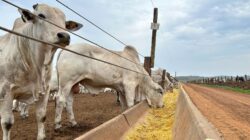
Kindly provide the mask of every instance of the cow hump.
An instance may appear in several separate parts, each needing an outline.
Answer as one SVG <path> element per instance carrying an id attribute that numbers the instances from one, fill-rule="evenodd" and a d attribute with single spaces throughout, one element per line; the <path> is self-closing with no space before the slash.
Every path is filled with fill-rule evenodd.
<path id="1" fill-rule="evenodd" d="M 124 52 L 128 54 L 134 58 L 138 58 L 139 60 L 139 57 L 136 49 L 132 46 L 127 46 L 124 48 Z"/>

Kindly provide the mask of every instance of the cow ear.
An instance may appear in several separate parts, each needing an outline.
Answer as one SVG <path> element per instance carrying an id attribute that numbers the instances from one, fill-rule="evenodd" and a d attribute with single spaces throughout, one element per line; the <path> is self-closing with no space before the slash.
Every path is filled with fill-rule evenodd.
<path id="1" fill-rule="evenodd" d="M 65 25 L 66 23 L 66 29 L 73 31 L 76 31 L 83 27 L 83 25 L 79 23 L 72 21 L 66 21 Z"/>
<path id="2" fill-rule="evenodd" d="M 23 21 L 25 22 L 30 21 L 34 21 L 35 17 L 36 16 L 32 14 L 29 10 L 23 9 L 18 9 L 18 10 L 21 15 Z"/>
<path id="3" fill-rule="evenodd" d="M 33 4 L 33 9 L 36 10 L 38 5 L 39 4 L 35 4 L 34 6 Z"/>

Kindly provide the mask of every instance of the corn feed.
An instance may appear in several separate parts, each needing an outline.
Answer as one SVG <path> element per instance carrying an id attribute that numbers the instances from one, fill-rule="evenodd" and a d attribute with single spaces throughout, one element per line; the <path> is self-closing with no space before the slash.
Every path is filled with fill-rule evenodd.
<path id="1" fill-rule="evenodd" d="M 172 128 L 174 121 L 175 115 L 174 117 L 176 105 L 178 94 L 179 96 L 179 91 L 178 89 L 174 89 L 173 93 L 167 93 L 163 96 L 164 104 L 165 105 L 163 108 L 155 109 L 150 109 L 144 120 L 139 124 L 129 131 L 127 136 L 124 138 L 127 140 L 171 140 L 172 138 Z"/>

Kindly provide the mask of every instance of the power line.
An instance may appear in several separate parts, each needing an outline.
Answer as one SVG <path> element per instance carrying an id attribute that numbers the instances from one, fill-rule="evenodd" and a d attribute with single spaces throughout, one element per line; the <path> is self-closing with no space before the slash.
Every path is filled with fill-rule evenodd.
<path id="1" fill-rule="evenodd" d="M 37 42 L 42 43 L 49 45 L 58 49 L 59 48 L 66 51 L 73 53 L 77 55 L 82 56 L 86 58 L 87 58 L 101 62 L 114 66 L 124 69 L 129 71 L 134 72 L 138 74 L 145 75 L 145 76 L 149 76 L 149 75 L 133 70 L 125 67 L 119 66 L 121 65 L 114 64 L 110 62 L 102 60 L 97 58 L 91 57 L 87 55 L 82 54 L 71 50 L 58 45 L 47 42 L 46 42 L 42 40 L 37 39 L 23 34 L 10 30 L 1 26 L 0 25 L 0 30 L 2 30 L 6 32 L 8 32 L 12 34 L 14 34 L 18 36 L 26 38 Z"/>
<path id="2" fill-rule="evenodd" d="M 29 13 L 44 21 L 57 27 L 74 35 L 82 39 L 95 45 L 98 47 L 99 47 L 107 51 L 120 57 L 127 60 L 128 61 L 129 61 L 137 65 L 141 66 L 141 64 L 139 64 L 127 58 L 122 56 L 122 55 L 116 53 L 98 44 L 86 38 L 71 31 L 60 26 L 59 26 L 56 24 L 52 22 L 38 16 L 30 12 Z M 26 9 L 22 8 L 21 7 L 14 4 L 8 1 L 4 0 L 1 0 L 8 4 L 12 5 L 12 6 L 17 8 L 20 9 L 24 10 Z"/>
<path id="3" fill-rule="evenodd" d="M 71 31 L 67 29 L 63 28 L 52 22 L 42 18 L 30 12 L 29 13 L 35 16 L 41 20 L 42 20 L 59 28 L 72 34 L 78 37 L 91 43 L 107 51 L 120 57 L 124 59 L 133 63 L 142 67 L 141 64 L 139 64 L 131 60 L 116 53 L 96 43 L 86 38 Z M 6 0 L 1 0 L 4 2 L 10 5 L 19 9 L 25 10 L 27 10 L 10 2 Z M 141 55 L 143 58 L 144 56 L 137 52 L 137 54 Z"/>
<path id="4" fill-rule="evenodd" d="M 97 28 L 111 37 L 120 43 L 126 46 L 126 44 L 117 38 L 106 31 L 91 21 L 77 12 L 62 2 L 58 0 L 56 0 L 56 1 L 68 9 L 82 18 Z"/>
<path id="5" fill-rule="evenodd" d="M 154 0 L 150 0 L 153 8 L 155 7 L 155 5 L 153 1 Z"/>
<path id="6" fill-rule="evenodd" d="M 97 28 L 111 37 L 120 43 L 126 46 L 127 45 L 116 37 L 112 35 L 103 29 L 99 26 L 94 23 L 82 15 L 78 12 L 77 12 L 65 4 L 59 0 L 55 0 L 66 8 L 70 10 L 71 11 L 85 20 Z M 145 57 L 145 56 L 137 52 L 137 54 L 143 57 Z"/>

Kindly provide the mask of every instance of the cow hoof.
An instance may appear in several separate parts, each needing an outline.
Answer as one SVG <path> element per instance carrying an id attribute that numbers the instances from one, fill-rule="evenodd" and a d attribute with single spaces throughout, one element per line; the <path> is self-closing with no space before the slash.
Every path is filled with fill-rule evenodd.
<path id="1" fill-rule="evenodd" d="M 71 123 L 71 127 L 76 127 L 78 125 L 76 121 L 72 121 Z"/>
<path id="2" fill-rule="evenodd" d="M 117 105 L 120 105 L 120 102 L 116 102 Z"/>
<path id="3" fill-rule="evenodd" d="M 28 118 L 28 116 L 22 116 L 20 117 L 24 120 Z"/>
<path id="4" fill-rule="evenodd" d="M 56 132 L 60 132 L 61 130 L 62 125 L 60 124 L 56 124 L 54 130 Z"/>
<path id="5" fill-rule="evenodd" d="M 76 123 L 77 124 L 72 124 L 71 127 L 74 128 L 80 127 L 80 125 Z"/>
<path id="6" fill-rule="evenodd" d="M 39 136 L 38 135 L 37 140 L 45 140 L 46 139 L 45 135 L 41 135 L 43 136 Z"/>
<path id="7" fill-rule="evenodd" d="M 62 128 L 55 128 L 54 131 L 55 133 L 59 133 L 63 131 Z"/>

